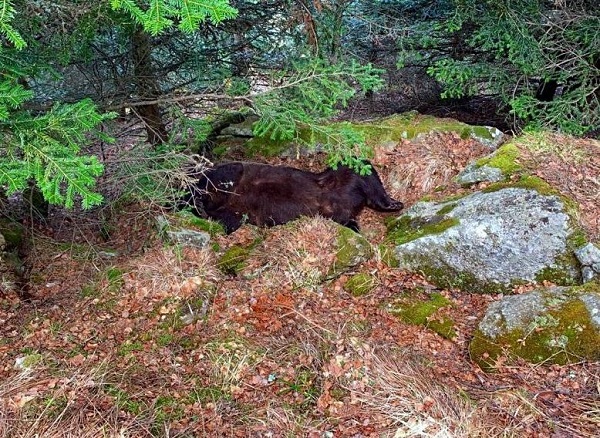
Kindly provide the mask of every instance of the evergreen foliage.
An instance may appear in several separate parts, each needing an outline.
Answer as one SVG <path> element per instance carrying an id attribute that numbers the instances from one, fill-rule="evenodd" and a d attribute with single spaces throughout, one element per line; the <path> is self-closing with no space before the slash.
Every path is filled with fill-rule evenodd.
<path id="1" fill-rule="evenodd" d="M 26 46 L 26 42 L 18 32 L 12 25 L 12 21 L 15 15 L 15 10 L 11 1 L 7 0 L 0 0 L 0 35 L 4 36 L 8 41 L 11 44 L 18 49 L 22 49 Z"/>
<path id="2" fill-rule="evenodd" d="M 7 194 L 24 190 L 29 179 L 34 179 L 47 201 L 72 208 L 77 198 L 81 197 L 82 205 L 85 209 L 102 202 L 102 196 L 94 192 L 95 179 L 102 173 L 103 167 L 96 157 L 79 155 L 82 146 L 89 142 L 88 134 L 92 133 L 98 124 L 112 116 L 98 113 L 92 101 L 86 100 L 73 104 L 58 104 L 44 114 L 35 116 L 18 108 L 31 94 L 18 85 L 5 81 L 0 84 L 0 111 L 2 115 L 0 122 L 0 134 L 2 141 L 0 148 L 0 186 L 5 187 Z"/>
<path id="3" fill-rule="evenodd" d="M 600 7 L 598 3 L 581 0 L 568 3 L 522 0 L 479 1 L 473 0 L 455 0 L 438 9 L 436 17 L 412 26 L 409 37 L 404 43 L 399 65 L 418 64 L 428 66 L 428 72 L 446 87 L 442 97 L 458 97 L 480 95 L 497 95 L 508 105 L 517 119 L 537 128 L 546 127 L 569 133 L 580 134 L 600 126 Z"/>
<path id="4" fill-rule="evenodd" d="M 229 5 L 229 0 L 142 0 L 111 0 L 111 6 L 116 10 L 122 10 L 126 12 L 151 35 L 157 35 L 174 25 L 176 20 L 181 31 L 188 33 L 193 32 L 207 19 L 216 24 L 236 16 L 237 10 Z"/>
<path id="5" fill-rule="evenodd" d="M 312 60 L 308 62 L 296 64 L 292 70 L 281 71 L 272 82 L 281 84 L 253 98 L 253 106 L 260 118 L 254 126 L 254 133 L 259 136 L 267 136 L 273 140 L 292 140 L 312 148 L 318 145 L 328 154 L 330 164 L 335 165 L 341 162 L 363 172 L 366 170 L 359 158 L 369 156 L 370 152 L 365 143 L 364 136 L 346 124 L 330 124 L 328 120 L 355 95 L 357 86 L 365 91 L 382 88 L 381 70 L 375 69 L 369 64 L 363 65 L 353 62 L 348 65 L 331 65 L 321 60 Z"/>
<path id="6" fill-rule="evenodd" d="M 0 82 L 0 186 L 9 194 L 25 189 L 29 180 L 34 179 L 46 200 L 52 203 L 72 207 L 79 196 L 85 209 L 102 202 L 102 196 L 93 192 L 95 180 L 102 172 L 103 168 L 96 157 L 79 155 L 80 149 L 89 142 L 89 136 L 100 123 L 112 115 L 100 115 L 92 101 L 84 100 L 74 104 L 57 104 L 50 110 L 40 115 L 33 115 L 29 112 L 21 109 L 22 105 L 34 95 L 17 82 L 16 77 L 20 72 L 9 64 L 11 58 L 0 51 L 0 69 L 4 74 Z M 24 41 L 11 25 L 14 14 L 14 10 L 9 2 L 3 1 L 3 14 L 0 18 L 0 32 L 18 49 L 25 47 Z"/>

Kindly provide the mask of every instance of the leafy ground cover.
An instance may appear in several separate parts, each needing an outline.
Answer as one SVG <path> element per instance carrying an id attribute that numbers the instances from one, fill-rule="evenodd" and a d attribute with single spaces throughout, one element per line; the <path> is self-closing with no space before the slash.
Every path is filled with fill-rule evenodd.
<path id="1" fill-rule="evenodd" d="M 600 365 L 586 362 L 564 366 L 532 366 L 507 357 L 498 362 L 493 373 L 485 373 L 468 357 L 468 343 L 486 307 L 499 296 L 472 295 L 453 290 L 437 290 L 420 277 L 391 268 L 378 256 L 337 278 L 322 282 L 324 264 L 332 255 L 329 251 L 334 224 L 321 219 L 304 220 L 289 229 L 282 227 L 265 230 L 245 226 L 232 235 L 215 237 L 211 247 L 202 250 L 169 246 L 158 238 L 152 211 L 131 204 L 102 221 L 76 215 L 56 217 L 47 227 L 35 228 L 27 262 L 31 268 L 31 303 L 10 295 L 0 298 L 0 437 L 50 437 L 249 436 L 368 437 L 391 436 L 555 436 L 596 437 L 600 422 Z M 393 196 L 410 205 L 425 195 L 436 198 L 465 192 L 450 179 L 470 160 L 486 153 L 478 144 L 451 134 L 435 134 L 379 152 L 373 161 Z M 534 171 L 580 204 L 580 219 L 591 240 L 599 241 L 598 204 L 600 167 L 598 142 L 551 137 L 524 139 L 534 146 L 520 159 L 536 167 Z M 236 245 L 246 246 L 258 241 L 257 252 L 236 277 L 219 271 L 217 255 Z M 411 324 L 394 312 L 400 297 L 444 303 L 425 317 L 431 326 Z M 382 242 L 385 230 L 382 215 L 366 211 L 360 219 L 364 235 L 374 244 Z M 343 287 L 356 272 L 375 277 L 375 287 L 367 294 L 355 296 Z M 318 155 L 293 164 L 311 169 L 322 169 L 323 161 Z M 442 336 L 433 327 L 450 320 L 454 323 L 449 336 Z M 572 152 L 561 156 L 554 144 L 571 144 Z M 401 168 L 402 179 L 392 173 Z"/>

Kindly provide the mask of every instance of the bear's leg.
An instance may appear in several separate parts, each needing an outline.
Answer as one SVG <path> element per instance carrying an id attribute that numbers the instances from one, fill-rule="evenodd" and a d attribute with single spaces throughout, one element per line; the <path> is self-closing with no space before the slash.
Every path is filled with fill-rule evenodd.
<path id="1" fill-rule="evenodd" d="M 208 212 L 208 216 L 216 220 L 224 225 L 226 233 L 230 234 L 236 230 L 241 226 L 242 222 L 242 216 L 226 208 L 220 208 L 214 211 Z"/>
<path id="2" fill-rule="evenodd" d="M 358 223 L 356 220 L 352 219 L 343 224 L 341 224 L 348 228 L 349 228 L 355 232 L 358 233 L 360 232 L 360 228 Z"/>

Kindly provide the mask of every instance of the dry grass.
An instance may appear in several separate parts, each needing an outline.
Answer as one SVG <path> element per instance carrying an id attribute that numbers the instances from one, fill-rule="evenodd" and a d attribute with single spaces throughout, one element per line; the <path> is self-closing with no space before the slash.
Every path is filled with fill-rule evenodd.
<path id="1" fill-rule="evenodd" d="M 125 278 L 125 289 L 133 291 L 137 294 L 142 294 L 146 297 L 158 298 L 177 297 L 182 298 L 187 297 L 200 289 L 207 289 L 221 278 L 219 271 L 216 266 L 214 252 L 210 249 L 200 249 L 189 247 L 180 248 L 174 247 L 156 247 L 128 263 L 128 272 Z"/>
<path id="2" fill-rule="evenodd" d="M 373 354 L 366 369 L 366 377 L 372 384 L 363 392 L 354 392 L 353 397 L 376 415 L 384 416 L 393 426 L 393 436 L 420 437 L 478 437 L 510 436 L 501 424 L 495 424 L 489 417 L 484 419 L 477 410 L 476 406 L 454 388 L 447 386 L 436 380 L 421 359 L 401 352 Z"/>
<path id="3" fill-rule="evenodd" d="M 250 277 L 259 277 L 262 285 L 268 287 L 288 287 L 295 289 L 304 287 L 308 288 L 315 287 L 320 284 L 335 260 L 336 247 L 337 225 L 331 221 L 320 217 L 313 218 L 303 218 L 289 226 L 276 227 L 271 230 L 264 241 L 257 247 L 253 253 L 252 259 L 242 273 Z"/>
<path id="4" fill-rule="evenodd" d="M 150 436 L 148 420 L 141 417 L 125 417 L 120 414 L 119 407 L 106 395 L 105 390 L 111 379 L 115 379 L 116 375 L 110 375 L 105 364 L 91 369 L 78 368 L 72 369 L 62 369 L 62 377 L 49 377 L 46 369 L 27 369 L 0 384 L 0 438 L 54 438 L 141 437 Z"/>
<path id="5" fill-rule="evenodd" d="M 386 179 L 390 182 L 391 194 L 409 205 L 427 194 L 431 194 L 437 188 L 443 188 L 452 184 L 452 178 L 458 174 L 471 161 L 490 152 L 485 147 L 473 140 L 462 140 L 455 134 L 448 133 L 444 134 L 434 133 L 409 141 L 404 141 L 396 148 L 394 160 L 396 164 L 395 168 Z"/>

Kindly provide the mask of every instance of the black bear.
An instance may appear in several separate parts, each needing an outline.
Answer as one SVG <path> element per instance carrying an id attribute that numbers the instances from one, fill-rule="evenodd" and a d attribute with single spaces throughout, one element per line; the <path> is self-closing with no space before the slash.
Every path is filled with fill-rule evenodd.
<path id="1" fill-rule="evenodd" d="M 361 176 L 348 167 L 340 165 L 336 170 L 330 168 L 318 174 L 289 167 L 245 162 L 231 162 L 218 165 L 205 171 L 193 188 L 188 200 L 197 215 L 201 216 L 205 215 L 222 223 L 228 233 L 235 231 L 245 222 L 260 226 L 272 226 L 285 223 L 301 216 L 322 215 L 358 232 L 357 217 L 364 207 L 383 212 L 401 211 L 403 203 L 393 199 L 387 194 L 375 169 L 371 167 L 371 175 Z"/>

